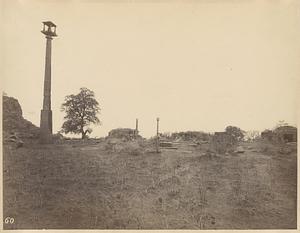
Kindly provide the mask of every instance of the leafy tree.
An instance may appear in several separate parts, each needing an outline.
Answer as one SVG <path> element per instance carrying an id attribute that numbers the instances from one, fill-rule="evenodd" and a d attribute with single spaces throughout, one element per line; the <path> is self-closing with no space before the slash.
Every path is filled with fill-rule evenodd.
<path id="1" fill-rule="evenodd" d="M 62 132 L 67 134 L 68 133 L 81 134 L 83 140 L 87 135 L 87 134 L 92 132 L 92 128 L 89 128 L 90 124 L 100 124 L 100 120 L 98 119 L 97 114 L 100 113 L 100 109 L 99 104 L 95 98 L 94 92 L 86 88 L 80 88 L 80 92 L 74 96 L 74 94 L 66 96 L 64 102 L 61 107 L 61 111 L 67 112 L 64 118 L 65 121 L 62 126 Z"/>
<path id="2" fill-rule="evenodd" d="M 242 141 L 244 137 L 244 134 L 245 132 L 239 128 L 235 126 L 227 126 L 225 130 L 226 133 L 232 137 L 232 138 L 235 142 Z"/>

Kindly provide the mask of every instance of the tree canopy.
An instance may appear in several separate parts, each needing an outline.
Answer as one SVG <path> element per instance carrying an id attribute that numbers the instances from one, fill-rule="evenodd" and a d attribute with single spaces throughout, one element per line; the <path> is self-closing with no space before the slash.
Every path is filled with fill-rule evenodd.
<path id="1" fill-rule="evenodd" d="M 244 137 L 244 134 L 245 132 L 239 128 L 235 126 L 227 126 L 225 130 L 225 132 L 229 135 L 236 141 L 242 141 Z"/>
<path id="2" fill-rule="evenodd" d="M 64 102 L 61 107 L 61 111 L 67 112 L 64 118 L 65 121 L 62 126 L 62 132 L 67 134 L 68 133 L 81 134 L 82 138 L 86 138 L 87 134 L 92 132 L 92 129 L 88 127 L 92 124 L 100 124 L 100 120 L 96 115 L 100 113 L 100 109 L 98 101 L 95 98 L 94 92 L 86 88 L 80 88 L 80 92 L 74 96 L 74 94 L 66 96 Z"/>

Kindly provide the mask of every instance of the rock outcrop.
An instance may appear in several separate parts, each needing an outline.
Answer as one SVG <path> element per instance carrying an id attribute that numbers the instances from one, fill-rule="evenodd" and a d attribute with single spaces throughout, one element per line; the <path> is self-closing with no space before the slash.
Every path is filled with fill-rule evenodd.
<path id="1" fill-rule="evenodd" d="M 39 136 L 39 128 L 33 124 L 29 121 L 23 118 L 22 111 L 21 107 L 17 99 L 13 98 L 14 97 L 3 96 L 3 133 L 4 141 L 12 141 L 12 139 L 14 139 L 18 141 L 22 140 L 33 139 L 37 139 Z"/>

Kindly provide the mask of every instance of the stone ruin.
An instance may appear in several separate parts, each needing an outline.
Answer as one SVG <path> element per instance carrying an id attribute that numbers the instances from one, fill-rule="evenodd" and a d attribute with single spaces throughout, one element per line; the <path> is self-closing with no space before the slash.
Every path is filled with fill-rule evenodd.
<path id="1" fill-rule="evenodd" d="M 231 136 L 225 132 L 215 132 L 215 133 L 212 138 L 211 143 L 211 147 L 210 149 L 217 152 L 218 153 L 223 153 L 230 152 L 234 150 L 235 142 L 232 136 Z"/>
<path id="2" fill-rule="evenodd" d="M 137 139 L 141 139 L 142 137 L 139 135 L 138 134 L 135 129 L 125 128 L 116 128 L 118 129 L 114 129 L 109 132 L 107 138 L 114 138 L 121 139 L 123 141 L 129 141 Z"/>
<path id="3" fill-rule="evenodd" d="M 292 126 L 280 126 L 273 130 L 266 130 L 261 133 L 261 138 L 269 141 L 275 143 L 298 142 L 297 141 L 297 128 Z"/>

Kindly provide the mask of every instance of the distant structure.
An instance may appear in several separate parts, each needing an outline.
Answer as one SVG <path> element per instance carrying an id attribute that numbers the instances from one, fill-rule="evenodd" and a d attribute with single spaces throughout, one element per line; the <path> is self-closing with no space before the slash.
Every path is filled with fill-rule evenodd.
<path id="1" fill-rule="evenodd" d="M 225 153 L 229 151 L 233 150 L 234 142 L 233 137 L 228 134 L 229 133 L 223 132 L 215 132 L 212 138 L 210 145 L 210 149 L 218 153 Z"/>
<path id="2" fill-rule="evenodd" d="M 274 132 L 277 136 L 279 141 L 282 142 L 297 142 L 297 128 L 292 126 L 280 126 L 274 130 Z"/>
<path id="3" fill-rule="evenodd" d="M 159 130 L 159 119 L 160 121 L 159 117 L 156 118 L 157 124 L 157 128 L 156 126 L 157 131 L 156 136 L 156 152 L 159 153 L 160 152 L 159 145 L 160 141 L 159 143 L 159 135 L 160 137 Z"/>
<path id="4" fill-rule="evenodd" d="M 292 126 L 281 126 L 279 127 L 278 127 L 274 130 L 266 130 L 261 133 L 261 136 L 262 138 L 272 142 L 278 143 L 293 142 L 297 142 L 297 128 Z"/>
<path id="5" fill-rule="evenodd" d="M 51 99 L 51 44 L 53 37 L 56 37 L 56 26 L 53 22 L 49 21 L 45 21 L 47 22 L 43 22 L 43 30 L 41 31 L 46 37 L 46 50 L 45 63 L 44 86 L 43 109 L 41 110 L 40 127 L 40 142 L 43 143 L 52 143 L 52 122 Z"/>
<path id="6" fill-rule="evenodd" d="M 221 144 L 226 146 L 234 144 L 233 143 L 233 138 L 225 132 L 215 132 L 212 138 L 213 142 L 215 142 L 217 144 Z"/>
<path id="7" fill-rule="evenodd" d="M 137 137 L 139 133 L 138 128 L 138 119 L 136 119 L 136 123 L 135 134 L 136 138 Z"/>
<path id="8" fill-rule="evenodd" d="M 136 137 L 140 137 L 135 134 L 136 130 L 135 129 L 125 128 L 117 128 L 112 130 L 108 133 L 108 137 L 113 138 L 118 138 L 123 140 L 126 141 L 130 140 L 130 141 L 135 139 Z"/>

